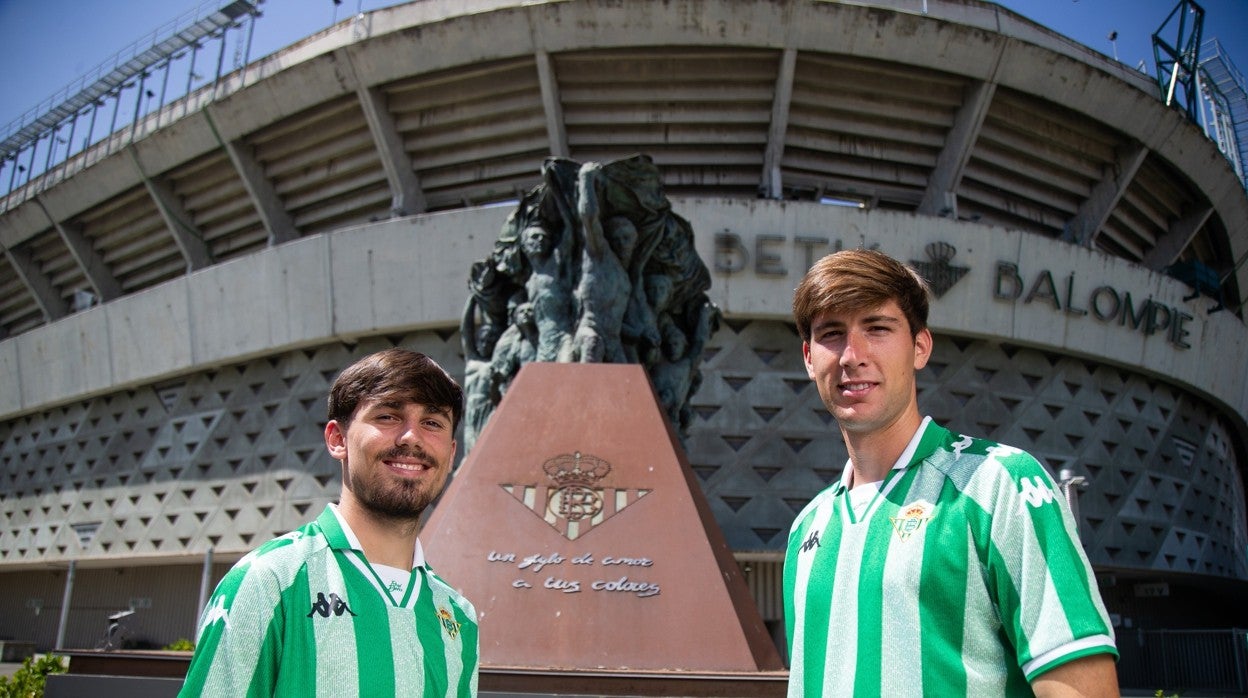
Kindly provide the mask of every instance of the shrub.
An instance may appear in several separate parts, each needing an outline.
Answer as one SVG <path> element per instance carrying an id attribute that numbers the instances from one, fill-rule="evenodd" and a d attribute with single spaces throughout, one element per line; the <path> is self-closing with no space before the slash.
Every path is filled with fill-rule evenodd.
<path id="1" fill-rule="evenodd" d="M 29 657 L 24 660 L 21 667 L 10 677 L 0 677 L 0 698 L 43 698 L 46 678 L 49 674 L 66 672 L 66 668 L 62 658 L 54 655 L 49 654 L 38 657 Z"/>
<path id="2" fill-rule="evenodd" d="M 164 650 L 173 651 L 193 651 L 196 645 L 191 641 L 185 638 L 179 638 L 179 639 L 168 645 L 163 648 Z"/>

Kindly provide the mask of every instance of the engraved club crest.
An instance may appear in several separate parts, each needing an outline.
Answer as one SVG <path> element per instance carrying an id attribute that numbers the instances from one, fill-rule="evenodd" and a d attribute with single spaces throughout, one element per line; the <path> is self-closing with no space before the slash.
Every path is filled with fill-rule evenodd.
<path id="1" fill-rule="evenodd" d="M 564 455 L 548 460 L 543 466 L 543 470 L 559 486 L 549 493 L 549 511 L 570 521 L 578 521 L 596 516 L 603 510 L 602 492 L 593 486 L 611 471 L 610 464 L 594 456 L 583 457 L 579 451 L 570 456 Z"/>
<path id="2" fill-rule="evenodd" d="M 603 459 L 577 451 L 571 454 L 563 454 L 547 460 L 542 467 L 552 484 L 528 485 L 500 484 L 501 488 L 569 540 L 575 540 L 651 492 L 649 489 L 623 489 L 603 486 L 603 481 L 613 468 Z"/>

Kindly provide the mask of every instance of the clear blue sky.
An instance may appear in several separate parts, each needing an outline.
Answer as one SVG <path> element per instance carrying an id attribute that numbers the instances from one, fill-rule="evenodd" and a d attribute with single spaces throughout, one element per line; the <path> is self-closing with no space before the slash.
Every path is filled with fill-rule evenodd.
<path id="1" fill-rule="evenodd" d="M 224 5 L 222 0 L 0 0 L 0 129 L 137 40 L 198 7 Z M 1150 75 L 1154 72 L 1150 34 L 1158 30 L 1176 5 L 1178 0 L 1003 0 L 1000 4 L 1111 57 L 1115 48 L 1107 38 L 1111 31 L 1118 31 L 1116 46 L 1119 60 L 1133 67 L 1143 60 Z M 257 24 L 250 58 L 256 59 L 361 10 L 366 11 L 398 3 L 394 0 L 342 0 L 338 6 L 331 0 L 267 0 L 261 5 L 264 15 Z M 1206 11 L 1205 37 L 1218 36 L 1242 74 L 1248 71 L 1248 0 L 1197 0 Z M 1162 33 L 1172 43 L 1177 37 L 1177 26 Z M 916 9 L 922 8 L 922 0 L 913 0 Z"/>

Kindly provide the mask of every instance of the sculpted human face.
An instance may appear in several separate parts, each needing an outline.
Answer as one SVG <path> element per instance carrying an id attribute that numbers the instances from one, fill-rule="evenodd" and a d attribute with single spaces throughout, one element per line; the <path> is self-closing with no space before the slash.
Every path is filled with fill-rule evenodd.
<path id="1" fill-rule="evenodd" d="M 529 326 L 533 324 L 534 320 L 534 315 L 533 308 L 531 303 L 522 303 L 515 309 L 515 324 L 522 326 Z"/>
<path id="2" fill-rule="evenodd" d="M 440 494 L 450 473 L 456 449 L 451 415 L 449 410 L 404 401 L 368 400 L 360 404 L 349 424 L 343 425 L 331 420 L 325 429 L 325 439 L 330 455 L 343 463 L 344 500 L 350 497 L 363 508 L 382 517 L 397 519 L 415 519 Z"/>
<path id="3" fill-rule="evenodd" d="M 521 242 L 522 248 L 529 257 L 542 259 L 549 255 L 553 246 L 553 242 L 548 231 L 540 225 L 531 225 L 522 231 Z"/>
<path id="4" fill-rule="evenodd" d="M 816 315 L 811 325 L 811 339 L 803 344 L 803 354 L 809 377 L 815 382 L 823 402 L 845 434 L 870 435 L 897 428 L 909 438 L 920 421 L 917 405 L 915 372 L 925 366 L 930 356 L 932 341 L 930 332 L 926 328 L 913 337 L 908 323 L 897 302 L 890 300 L 877 307 L 842 313 L 824 312 Z"/>

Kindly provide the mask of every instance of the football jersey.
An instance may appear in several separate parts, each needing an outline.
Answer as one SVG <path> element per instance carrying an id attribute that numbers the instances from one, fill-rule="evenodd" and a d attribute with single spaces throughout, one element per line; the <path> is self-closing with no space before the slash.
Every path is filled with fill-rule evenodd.
<path id="1" fill-rule="evenodd" d="M 1032 456 L 1018 449 L 951 433 L 926 418 L 905 452 L 858 512 L 850 504 L 850 466 L 840 480 L 815 497 L 797 517 L 789 534 L 783 584 L 791 669 L 789 696 L 1032 695 L 1029 681 L 1049 669 L 1081 657 L 1101 653 L 1117 655 L 1110 623 L 1069 510 L 1046 471 Z"/>
<path id="2" fill-rule="evenodd" d="M 201 617 L 196 649 L 180 696 L 315 696 L 339 698 L 350 696 L 475 696 L 477 692 L 478 641 L 475 611 L 470 603 L 428 569 L 418 545 L 409 583 L 388 583 L 370 566 L 353 535 L 329 506 L 315 521 L 261 546 L 240 560 L 218 585 Z"/>

